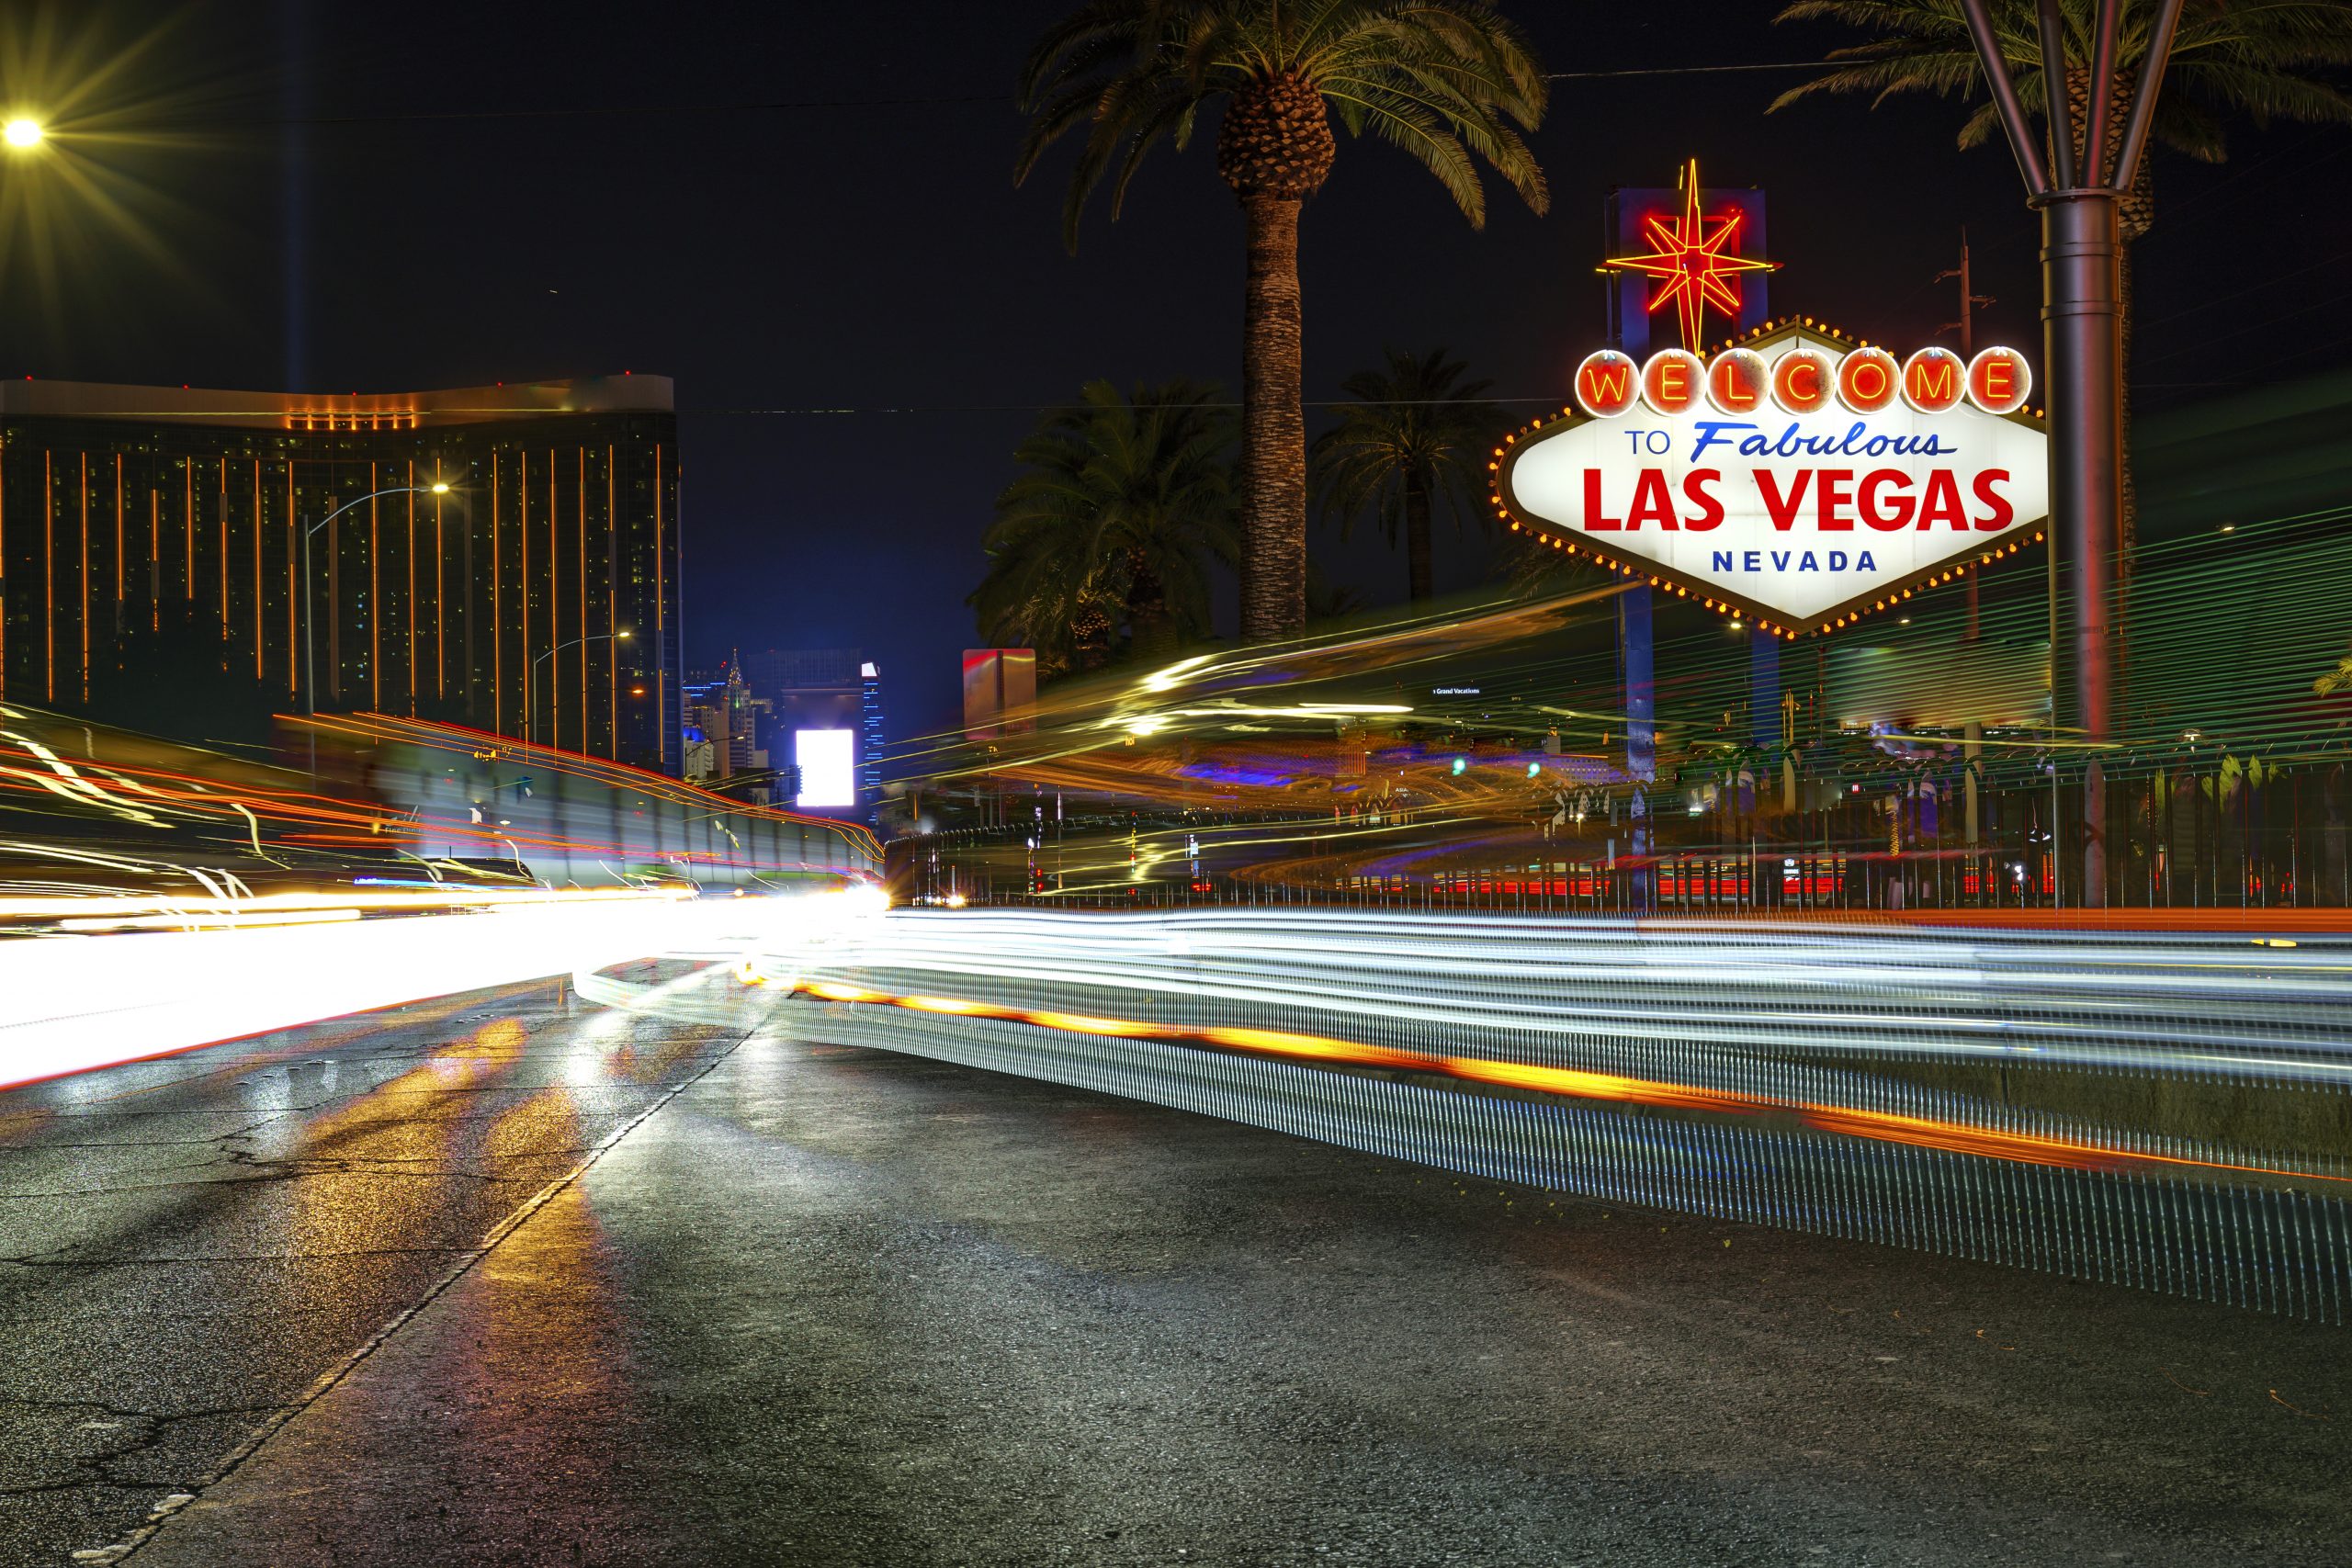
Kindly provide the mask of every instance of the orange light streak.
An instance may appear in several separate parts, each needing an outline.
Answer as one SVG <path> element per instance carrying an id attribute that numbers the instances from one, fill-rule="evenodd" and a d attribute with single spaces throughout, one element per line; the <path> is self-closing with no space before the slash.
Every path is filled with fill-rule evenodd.
<path id="1" fill-rule="evenodd" d="M 1564 1067 L 1428 1053 L 1273 1030 L 1227 1026 L 1198 1028 L 1023 1009 L 963 998 L 887 993 L 840 983 L 799 980 L 791 988 L 823 999 L 1023 1023 L 1056 1031 L 1204 1045 L 1288 1057 L 1427 1073 L 1561 1097 L 1723 1114 L 1792 1114 L 1815 1131 L 2051 1168 L 2114 1172 L 2172 1169 L 2222 1170 L 2292 1179 L 2352 1183 L 2349 1177 L 2116 1149 L 2075 1139 L 1984 1128 L 1961 1122 Z"/>

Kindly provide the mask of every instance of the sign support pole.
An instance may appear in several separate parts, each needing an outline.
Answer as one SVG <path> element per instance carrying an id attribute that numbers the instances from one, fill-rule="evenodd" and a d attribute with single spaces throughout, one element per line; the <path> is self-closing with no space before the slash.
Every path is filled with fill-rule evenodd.
<path id="1" fill-rule="evenodd" d="M 1647 583 L 1638 581 L 1618 595 L 1621 650 L 1625 717 L 1626 773 L 1633 784 L 1631 854 L 1638 858 L 1651 854 L 1650 793 L 1656 778 L 1655 703 L 1652 627 L 1653 593 Z M 1650 869 L 1637 866 L 1634 874 L 1634 905 L 1646 910 L 1653 880 Z"/>

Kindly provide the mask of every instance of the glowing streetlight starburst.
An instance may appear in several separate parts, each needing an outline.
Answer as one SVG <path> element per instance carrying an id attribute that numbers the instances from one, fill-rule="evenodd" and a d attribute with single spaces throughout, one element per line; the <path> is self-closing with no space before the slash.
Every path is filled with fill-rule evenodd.
<path id="1" fill-rule="evenodd" d="M 1656 249 L 1646 254 L 1611 259 L 1604 263 L 1603 271 L 1627 271 L 1663 280 L 1663 287 L 1653 288 L 1647 309 L 1652 314 L 1673 303 L 1678 309 L 1684 346 L 1694 353 L 1703 352 L 1703 321 L 1708 309 L 1736 318 L 1741 307 L 1736 275 L 1771 269 L 1775 263 L 1737 255 L 1736 243 L 1743 220 L 1737 209 L 1712 218 L 1702 213 L 1699 174 L 1695 158 L 1689 161 L 1681 174 L 1682 210 L 1679 217 L 1654 215 L 1645 220 L 1643 231 Z"/>
<path id="2" fill-rule="evenodd" d="M 40 122 L 29 118 L 18 117 L 7 119 L 4 125 L 0 125 L 0 138 L 10 149 L 28 150 L 40 145 L 44 138 L 44 130 Z"/>

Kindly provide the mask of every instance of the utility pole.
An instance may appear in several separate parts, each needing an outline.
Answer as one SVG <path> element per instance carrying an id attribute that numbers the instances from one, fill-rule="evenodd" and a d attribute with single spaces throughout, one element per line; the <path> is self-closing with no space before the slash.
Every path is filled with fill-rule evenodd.
<path id="1" fill-rule="evenodd" d="M 1981 837 L 1980 774 L 1983 726 L 1973 719 L 1964 726 L 1963 761 L 1965 843 L 1973 855 L 1969 863 L 1978 874 L 1980 897 L 1984 894 L 1984 864 L 1975 854 Z M 1937 281 L 1957 278 L 1960 290 L 1959 320 L 1943 325 L 1942 331 L 1957 331 L 1963 360 L 1974 359 L 1973 315 L 1975 307 L 1996 304 L 1995 298 L 1973 294 L 1968 241 L 1964 225 L 1961 231 L 1961 253 L 1959 267 L 1938 274 Z M 1970 573 L 1965 580 L 1966 613 L 1964 641 L 1973 644 L 1981 638 L 1980 601 L 1981 573 Z"/>
<path id="2" fill-rule="evenodd" d="M 2073 574 L 2073 718 L 2086 743 L 2083 797 L 2082 904 L 2097 908 L 2107 900 L 2106 812 L 2102 750 L 2112 737 L 2110 584 L 2120 541 L 2122 398 L 2120 318 L 2120 200 L 2136 178 L 2183 1 L 2157 0 L 2127 122 L 2110 162 L 2108 129 L 2116 96 L 2115 71 L 2122 0 L 2097 0 L 2082 135 L 2078 140 L 2067 88 L 2071 70 L 2059 0 L 2039 0 L 2039 42 L 2049 132 L 2046 146 L 2028 119 L 1984 0 L 1960 0 L 1989 91 L 2028 192 L 2028 205 L 2041 213 L 2053 556 L 2062 539 Z M 2058 649 L 2052 638 L 2052 706 Z"/>
<path id="3" fill-rule="evenodd" d="M 1958 331 L 1962 359 L 1973 359 L 1974 353 L 1973 333 L 1973 307 L 1988 306 L 1997 302 L 1993 297 L 1976 296 L 1973 292 L 1969 247 L 1964 225 L 1961 231 L 1961 259 L 1959 267 L 1938 273 L 1936 281 L 1958 278 L 1960 288 L 1960 315 L 1958 321 L 1943 324 L 1939 331 Z"/>
<path id="4" fill-rule="evenodd" d="M 1976 306 L 1988 306 L 1996 302 L 1993 297 L 1977 296 L 1973 293 L 1969 247 L 1964 225 L 1961 231 L 1961 256 L 1959 268 L 1938 273 L 1936 281 L 1958 278 L 1960 288 L 1960 312 L 1958 321 L 1944 323 L 1939 332 L 1957 330 L 1962 360 L 1973 360 L 1973 309 Z M 1967 609 L 1965 640 L 1973 643 L 1980 636 L 1980 573 L 1969 573 L 1965 588 Z"/>

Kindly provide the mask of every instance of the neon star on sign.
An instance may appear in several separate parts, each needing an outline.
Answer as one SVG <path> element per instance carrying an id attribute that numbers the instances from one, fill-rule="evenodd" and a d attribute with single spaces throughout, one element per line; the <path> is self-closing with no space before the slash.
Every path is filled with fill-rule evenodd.
<path id="1" fill-rule="evenodd" d="M 1672 304 L 1678 310 L 1685 348 L 1696 352 L 1702 347 L 1705 313 L 1709 309 L 1736 319 L 1741 308 L 1737 276 L 1744 273 L 1771 270 L 1775 264 L 1736 254 L 1742 216 L 1736 210 L 1712 217 L 1702 213 L 1699 173 L 1693 158 L 1681 172 L 1682 209 L 1679 216 L 1652 215 L 1645 220 L 1644 234 L 1655 248 L 1647 254 L 1609 259 L 1601 270 L 1634 272 L 1660 281 L 1651 288 L 1647 309 L 1653 314 Z"/>

